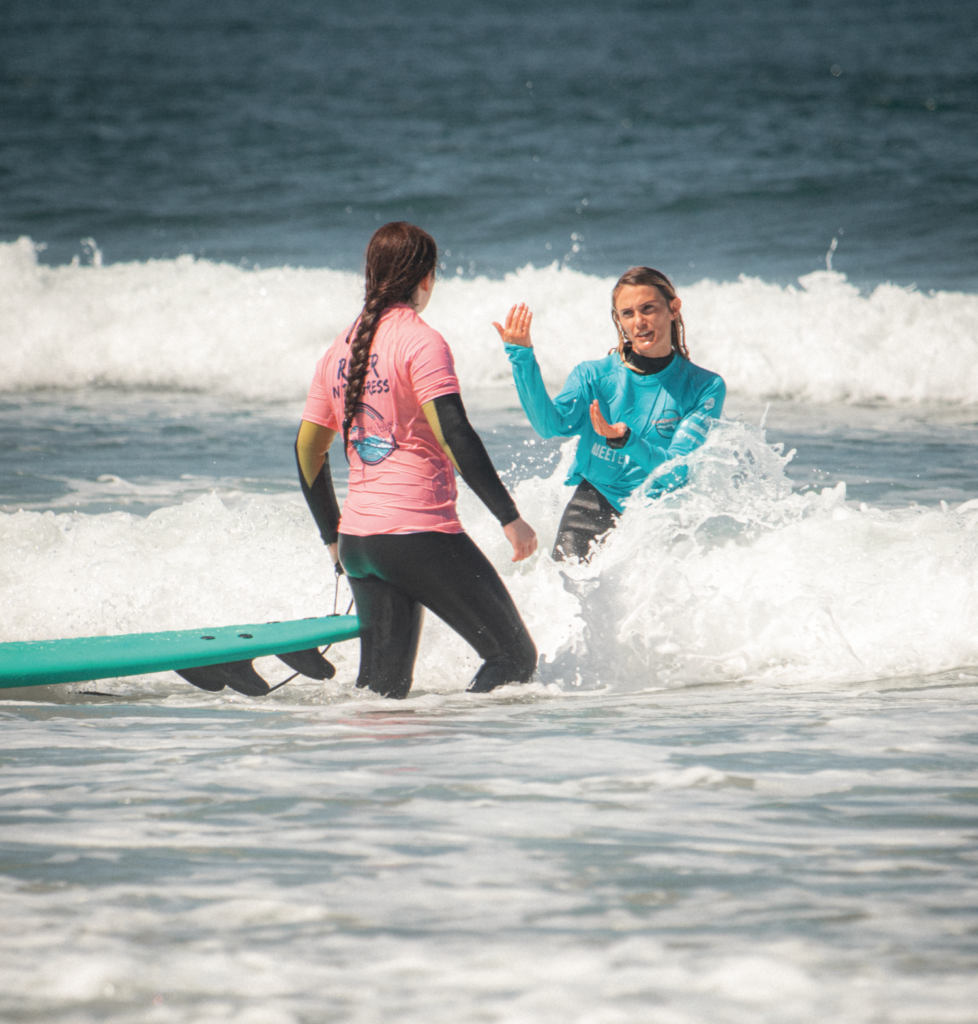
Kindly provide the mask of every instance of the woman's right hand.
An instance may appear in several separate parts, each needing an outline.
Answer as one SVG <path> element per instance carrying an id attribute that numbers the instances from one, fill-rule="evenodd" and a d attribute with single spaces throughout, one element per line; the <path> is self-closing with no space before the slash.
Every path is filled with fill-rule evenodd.
<path id="1" fill-rule="evenodd" d="M 628 430 L 627 424 L 620 422 L 610 425 L 601 412 L 599 403 L 596 399 L 591 402 L 589 411 L 592 425 L 596 433 L 607 439 L 617 439 L 623 437 Z"/>
<path id="2" fill-rule="evenodd" d="M 503 531 L 513 548 L 514 553 L 512 561 L 518 562 L 532 555 L 537 548 L 537 539 L 535 531 L 527 522 L 520 517 L 503 527 Z"/>
<path id="3" fill-rule="evenodd" d="M 530 327 L 533 315 L 524 302 L 511 307 L 506 319 L 505 327 L 497 322 L 492 322 L 504 343 L 531 348 Z"/>

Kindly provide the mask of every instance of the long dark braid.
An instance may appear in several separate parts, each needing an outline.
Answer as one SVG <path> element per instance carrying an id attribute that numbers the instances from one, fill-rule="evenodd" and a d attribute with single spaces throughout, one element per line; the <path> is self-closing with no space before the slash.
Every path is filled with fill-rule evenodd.
<path id="1" fill-rule="evenodd" d="M 351 341 L 348 360 L 343 423 L 344 451 L 348 447 L 350 431 L 363 391 L 372 343 L 383 314 L 389 306 L 401 302 L 409 302 L 418 286 L 437 266 L 437 247 L 433 238 L 419 227 L 406 222 L 391 222 L 380 227 L 371 238 L 366 254 L 365 285 L 365 300 L 362 312 Z"/>

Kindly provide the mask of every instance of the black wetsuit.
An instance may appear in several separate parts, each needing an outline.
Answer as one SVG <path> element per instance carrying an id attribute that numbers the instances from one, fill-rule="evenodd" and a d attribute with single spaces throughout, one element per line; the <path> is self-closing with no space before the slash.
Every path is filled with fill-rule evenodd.
<path id="1" fill-rule="evenodd" d="M 576 489 L 561 518 L 552 554 L 554 561 L 561 561 L 571 557 L 587 560 L 594 541 L 615 527 L 621 514 L 601 492 L 586 480 L 582 480 Z M 665 369 L 673 360 L 675 353 L 659 358 L 644 357 L 635 353 L 629 345 L 626 349 L 626 361 L 638 374 L 645 375 L 658 373 Z M 629 439 L 631 429 L 627 429 L 621 438 L 605 440 L 610 448 L 622 448 Z"/>
<path id="2" fill-rule="evenodd" d="M 357 685 L 389 697 L 404 698 L 410 690 L 425 606 L 433 611 L 475 648 L 484 661 L 468 689 L 472 692 L 486 692 L 505 683 L 529 681 L 537 665 L 536 648 L 507 590 L 493 566 L 467 535 L 429 532 L 359 536 L 338 533 L 340 517 L 327 458 L 310 486 L 297 448 L 300 482 L 325 544 L 339 543 L 340 561 L 351 583 L 360 622 L 361 660 Z M 497 475 L 482 442 L 468 420 L 459 393 L 434 398 L 434 408 L 444 445 L 466 482 L 504 527 L 518 518 L 516 506 Z"/>
<path id="3" fill-rule="evenodd" d="M 410 688 L 425 606 L 432 611 L 463 637 L 485 661 L 468 688 L 473 692 L 485 692 L 509 682 L 526 682 L 536 669 L 536 649 L 507 590 L 494 567 L 466 533 L 421 532 L 416 534 L 359 536 L 340 534 L 339 554 L 354 593 L 361 629 L 361 660 L 357 685 L 391 697 L 405 697 Z"/>

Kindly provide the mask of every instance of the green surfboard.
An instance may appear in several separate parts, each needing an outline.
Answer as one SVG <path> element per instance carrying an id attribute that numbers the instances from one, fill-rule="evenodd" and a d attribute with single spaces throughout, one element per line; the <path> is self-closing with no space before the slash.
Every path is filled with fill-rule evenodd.
<path id="1" fill-rule="evenodd" d="M 33 641 L 0 643 L 0 688 L 57 684 L 244 662 L 266 655 L 287 655 L 358 637 L 359 626 L 356 615 L 337 615 L 281 622 L 202 629 Z"/>

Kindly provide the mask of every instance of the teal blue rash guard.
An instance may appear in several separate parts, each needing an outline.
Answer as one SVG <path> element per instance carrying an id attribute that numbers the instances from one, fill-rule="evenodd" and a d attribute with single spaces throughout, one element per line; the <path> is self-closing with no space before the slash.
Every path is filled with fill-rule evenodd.
<path id="1" fill-rule="evenodd" d="M 720 417 L 725 396 L 725 384 L 720 376 L 677 356 L 660 373 L 644 375 L 627 368 L 616 351 L 601 359 L 582 362 L 573 369 L 560 393 L 553 399 L 549 398 L 532 348 L 506 344 L 505 349 L 510 360 L 521 404 L 534 429 L 544 438 L 580 436 L 575 461 L 566 482 L 571 486 L 586 480 L 609 500 L 620 513 L 626 500 L 655 469 L 671 459 L 689 454 L 704 443 L 711 420 Z M 609 423 L 623 422 L 631 429 L 623 446 L 615 448 L 593 429 L 589 412 L 592 399 L 598 399 L 602 414 Z M 687 466 L 679 465 L 655 479 L 645 493 L 654 498 L 686 484 Z"/>

